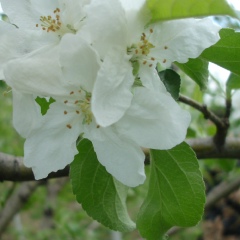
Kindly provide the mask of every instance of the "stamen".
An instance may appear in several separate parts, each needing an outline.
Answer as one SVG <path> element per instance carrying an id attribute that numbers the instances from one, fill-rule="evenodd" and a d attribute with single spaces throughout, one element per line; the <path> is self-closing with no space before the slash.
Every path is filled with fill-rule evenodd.
<path id="1" fill-rule="evenodd" d="M 167 60 L 165 59 L 164 58 L 163 63 L 166 63 Z"/>
<path id="2" fill-rule="evenodd" d="M 66 127 L 70 129 L 73 127 L 69 124 L 67 124 Z"/>
<path id="3" fill-rule="evenodd" d="M 66 111 L 64 111 L 65 116 L 68 112 Z"/>

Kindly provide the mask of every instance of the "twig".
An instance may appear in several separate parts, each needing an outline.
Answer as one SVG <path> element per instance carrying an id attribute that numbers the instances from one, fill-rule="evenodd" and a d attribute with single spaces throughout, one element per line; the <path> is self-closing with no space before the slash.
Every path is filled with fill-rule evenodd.
<path id="1" fill-rule="evenodd" d="M 40 183 L 41 185 L 41 182 L 28 182 L 26 183 L 22 183 L 19 187 L 11 196 L 6 203 L 3 209 L 0 213 L 0 235 L 4 232 L 6 228 L 11 221 L 14 216 L 22 207 L 26 202 L 31 195 L 35 190 Z"/>
<path id="2" fill-rule="evenodd" d="M 34 176 L 32 171 L 31 168 L 28 168 L 24 166 L 22 157 L 18 157 L 3 153 L 0 153 L 0 181 L 5 181 L 3 180 L 10 181 L 29 181 L 34 180 Z M 66 176 L 68 176 L 69 172 L 69 165 L 62 170 L 49 174 L 48 179 L 51 178 L 56 178 Z"/>
<path id="3" fill-rule="evenodd" d="M 225 127 L 225 123 L 215 114 L 207 108 L 207 106 L 203 104 L 203 105 L 199 103 L 194 100 L 182 95 L 180 95 L 178 100 L 181 102 L 186 104 L 203 113 L 205 119 L 209 119 L 210 120 L 218 127 Z"/>
<path id="4" fill-rule="evenodd" d="M 229 126 L 229 120 L 231 105 L 231 101 L 229 106 L 229 102 L 226 102 L 226 113 L 224 118 L 219 118 L 218 116 L 208 109 L 206 105 L 202 105 L 195 101 L 194 100 L 182 95 L 179 96 L 179 101 L 184 103 L 202 112 L 205 118 L 211 120 L 216 126 L 217 130 L 213 140 L 216 146 L 218 151 L 222 151 L 222 147 L 224 146 L 228 130 Z"/>

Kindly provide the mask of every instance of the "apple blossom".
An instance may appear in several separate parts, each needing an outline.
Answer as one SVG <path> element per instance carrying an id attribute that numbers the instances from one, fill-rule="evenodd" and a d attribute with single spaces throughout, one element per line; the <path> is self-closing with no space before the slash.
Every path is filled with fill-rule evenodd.
<path id="1" fill-rule="evenodd" d="M 174 20 L 149 24 L 150 17 L 145 6 L 143 1 L 134 1 L 130 3 L 126 3 L 126 1 L 113 0 L 110 5 L 108 0 L 92 0 L 91 5 L 86 6 L 86 13 L 95 12 L 95 14 L 87 14 L 86 24 L 83 26 L 82 31 L 88 40 L 98 52 L 107 66 L 103 69 L 101 76 L 108 77 L 109 69 L 121 69 L 126 68 L 126 62 L 132 70 L 132 76 L 128 77 L 133 83 L 135 79 L 140 79 L 143 86 L 150 88 L 154 88 L 155 84 L 152 79 L 146 76 L 152 75 L 155 70 L 156 64 L 160 63 L 162 67 L 167 68 L 175 61 L 182 63 L 186 63 L 189 58 L 195 58 L 199 56 L 203 50 L 216 43 L 219 39 L 218 31 L 220 27 L 213 23 L 211 19 L 207 18 L 203 19 L 190 19 Z M 116 90 L 111 94 L 114 85 L 115 88 L 115 78 L 109 78 L 113 83 L 103 81 L 101 77 L 97 77 L 96 84 L 93 94 L 93 98 L 99 100 L 94 102 L 92 109 L 98 123 L 103 126 L 108 126 L 117 121 L 122 117 L 130 105 L 126 104 L 120 107 L 116 98 Z M 129 93 L 132 90 L 125 84 L 125 90 L 122 99 L 129 98 Z M 119 109 L 116 115 L 109 118 L 107 117 L 114 107 Z M 118 85 L 121 86 L 125 79 L 121 73 L 118 78 Z M 117 61 L 111 62 L 112 55 L 123 56 Z M 125 73 L 129 75 L 129 70 Z M 108 98 L 104 97 L 107 93 Z"/>
<path id="2" fill-rule="evenodd" d="M 10 22 L 0 21 L 0 50 L 1 54 L 0 59 L 0 78 L 6 80 L 2 70 L 7 71 L 7 63 L 12 60 L 25 58 L 34 53 L 35 54 L 48 51 L 53 46 L 59 44 L 63 36 L 68 33 L 73 34 L 77 34 L 83 24 L 86 14 L 84 11 L 84 6 L 90 2 L 90 0 L 53 0 L 49 1 L 45 0 L 21 0 L 17 1 L 13 0 L 2 0 L 1 3 L 3 10 L 8 17 Z"/>
<path id="3" fill-rule="evenodd" d="M 67 34 L 58 45 L 48 52 L 54 56 L 49 58 L 47 72 L 43 71 L 41 67 L 37 67 L 42 61 L 40 54 L 34 55 L 31 62 L 37 65 L 31 65 L 31 78 L 25 78 L 24 71 L 15 70 L 15 64 L 9 66 L 11 75 L 18 74 L 19 86 L 22 86 L 18 99 L 23 98 L 22 104 L 18 104 L 18 111 L 15 115 L 15 127 L 26 139 L 24 150 L 24 161 L 25 165 L 32 168 L 36 179 L 44 178 L 52 171 L 56 171 L 63 168 L 72 161 L 77 153 L 76 142 L 80 135 L 92 141 L 95 150 L 99 161 L 114 177 L 126 185 L 133 187 L 143 183 L 145 178 L 144 169 L 144 155 L 140 147 L 148 147 L 158 149 L 168 149 L 183 141 L 185 137 L 190 118 L 189 114 L 180 108 L 172 98 L 158 78 L 157 74 L 148 77 L 154 77 L 158 83 L 158 90 L 141 87 L 133 87 L 133 99 L 130 107 L 119 121 L 109 127 L 103 127 L 98 124 L 92 111 L 93 98 L 92 94 L 95 84 L 96 76 L 101 68 L 101 62 L 93 48 L 79 35 Z M 39 111 L 34 100 L 34 96 L 54 97 L 55 101 L 44 116 L 39 116 Z M 32 119 L 28 119 L 28 110 L 30 114 L 34 114 Z M 27 121 L 25 125 L 22 119 L 26 116 Z M 26 127 L 31 124 L 30 132 Z M 57 65 L 56 60 L 58 55 L 60 56 Z"/>

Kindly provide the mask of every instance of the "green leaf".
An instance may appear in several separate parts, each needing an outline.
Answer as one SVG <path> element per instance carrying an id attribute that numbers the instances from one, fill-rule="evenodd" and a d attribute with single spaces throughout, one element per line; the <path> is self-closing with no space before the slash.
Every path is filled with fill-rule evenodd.
<path id="1" fill-rule="evenodd" d="M 220 32 L 220 36 L 221 38 L 216 44 L 205 50 L 203 52 L 200 57 L 210 62 L 212 62 L 240 76 L 240 32 L 236 32 L 232 29 L 222 29 Z"/>
<path id="2" fill-rule="evenodd" d="M 240 76 L 233 73 L 231 73 L 228 79 L 226 84 L 227 90 L 228 91 L 240 89 Z"/>
<path id="3" fill-rule="evenodd" d="M 52 98 L 48 99 L 50 100 L 48 102 L 46 98 L 43 98 L 37 97 L 35 100 L 39 105 L 41 108 L 41 114 L 44 115 L 46 114 L 48 110 L 51 103 L 55 102 L 56 101 Z"/>
<path id="4" fill-rule="evenodd" d="M 198 84 L 201 90 L 205 90 L 207 87 L 209 73 L 208 68 L 208 61 L 205 60 L 201 58 L 197 58 L 195 59 L 191 59 L 186 63 L 183 64 L 175 62 L 176 65 L 193 80 Z"/>
<path id="5" fill-rule="evenodd" d="M 161 80 L 164 84 L 167 90 L 176 101 L 179 97 L 180 87 L 181 83 L 181 79 L 179 75 L 174 71 L 170 69 L 167 69 L 158 73 Z"/>
<path id="6" fill-rule="evenodd" d="M 112 177 L 98 161 L 91 142 L 86 139 L 82 139 L 78 145 L 79 154 L 77 154 L 70 168 L 70 176 L 72 183 L 73 192 L 76 196 L 77 201 L 81 204 L 83 208 L 88 214 L 90 216 L 104 225 L 114 230 L 125 232 L 126 231 L 131 231 L 135 228 L 135 224 L 129 217 L 126 206 L 126 200 L 128 188 Z"/>
<path id="7" fill-rule="evenodd" d="M 235 13 L 227 3 L 225 0 L 166 0 L 147 0 L 147 4 L 152 14 L 152 21 L 155 21 L 171 19 L 184 18 L 201 16 L 220 15 L 228 15 L 236 17 Z"/>
<path id="8" fill-rule="evenodd" d="M 149 186 L 149 190 L 146 198 L 140 210 L 137 221 L 137 227 L 143 237 L 149 240 L 163 239 L 166 232 L 173 226 L 187 227 L 196 225 L 200 220 L 204 210 L 205 196 L 205 189 L 202 177 L 195 154 L 186 143 L 183 143 L 170 150 L 151 150 L 151 169 Z"/>

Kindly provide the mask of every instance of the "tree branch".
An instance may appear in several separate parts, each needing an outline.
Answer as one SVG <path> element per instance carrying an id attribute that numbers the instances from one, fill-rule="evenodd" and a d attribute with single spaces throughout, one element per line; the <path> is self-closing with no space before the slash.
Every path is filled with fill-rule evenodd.
<path id="1" fill-rule="evenodd" d="M 198 159 L 215 158 L 227 158 L 236 159 L 240 158 L 240 138 L 227 138 L 225 143 L 220 152 L 214 142 L 212 138 L 208 137 L 209 138 L 191 139 L 186 141 L 193 149 L 197 155 Z M 30 168 L 26 168 L 23 163 L 23 157 L 16 157 L 8 154 L 0 153 L 0 181 L 27 181 L 34 180 L 34 176 L 32 171 Z M 52 178 L 56 178 L 68 176 L 69 172 L 69 165 L 62 170 L 55 172 L 49 174 L 48 179 Z M 148 155 L 148 150 L 145 149 L 145 154 Z"/>
<path id="2" fill-rule="evenodd" d="M 194 100 L 182 95 L 180 95 L 178 100 L 181 102 L 186 104 L 203 113 L 205 119 L 208 119 L 212 121 L 216 126 L 221 128 L 226 126 L 225 125 L 224 122 L 216 115 L 211 111 L 208 109 L 206 105 L 202 104 L 199 103 Z"/>
<path id="3" fill-rule="evenodd" d="M 22 157 L 16 157 L 8 154 L 2 153 L 0 153 L 0 181 L 29 181 L 34 180 L 34 176 L 32 171 L 31 168 L 28 168 L 24 166 Z M 48 179 L 53 178 L 63 177 L 69 175 L 69 165 L 62 170 L 55 172 L 49 174 Z"/>
<path id="4" fill-rule="evenodd" d="M 224 118 L 221 118 L 208 109 L 206 105 L 203 105 L 195 101 L 194 100 L 182 95 L 179 96 L 179 101 L 184 103 L 194 108 L 203 113 L 205 119 L 208 119 L 212 121 L 216 126 L 217 130 L 215 135 L 213 139 L 216 146 L 219 150 L 220 151 L 224 145 L 228 130 L 229 126 L 229 118 L 231 111 L 231 101 L 226 100 L 226 110 Z"/>
<path id="5" fill-rule="evenodd" d="M 35 190 L 37 187 L 37 186 L 41 184 L 40 180 L 39 182 L 28 182 L 22 183 L 16 191 L 10 196 L 1 212 L 0 213 L 0 236 L 5 230 L 8 225 L 11 221 L 14 216 L 22 207 L 26 202 L 31 195 Z"/>

